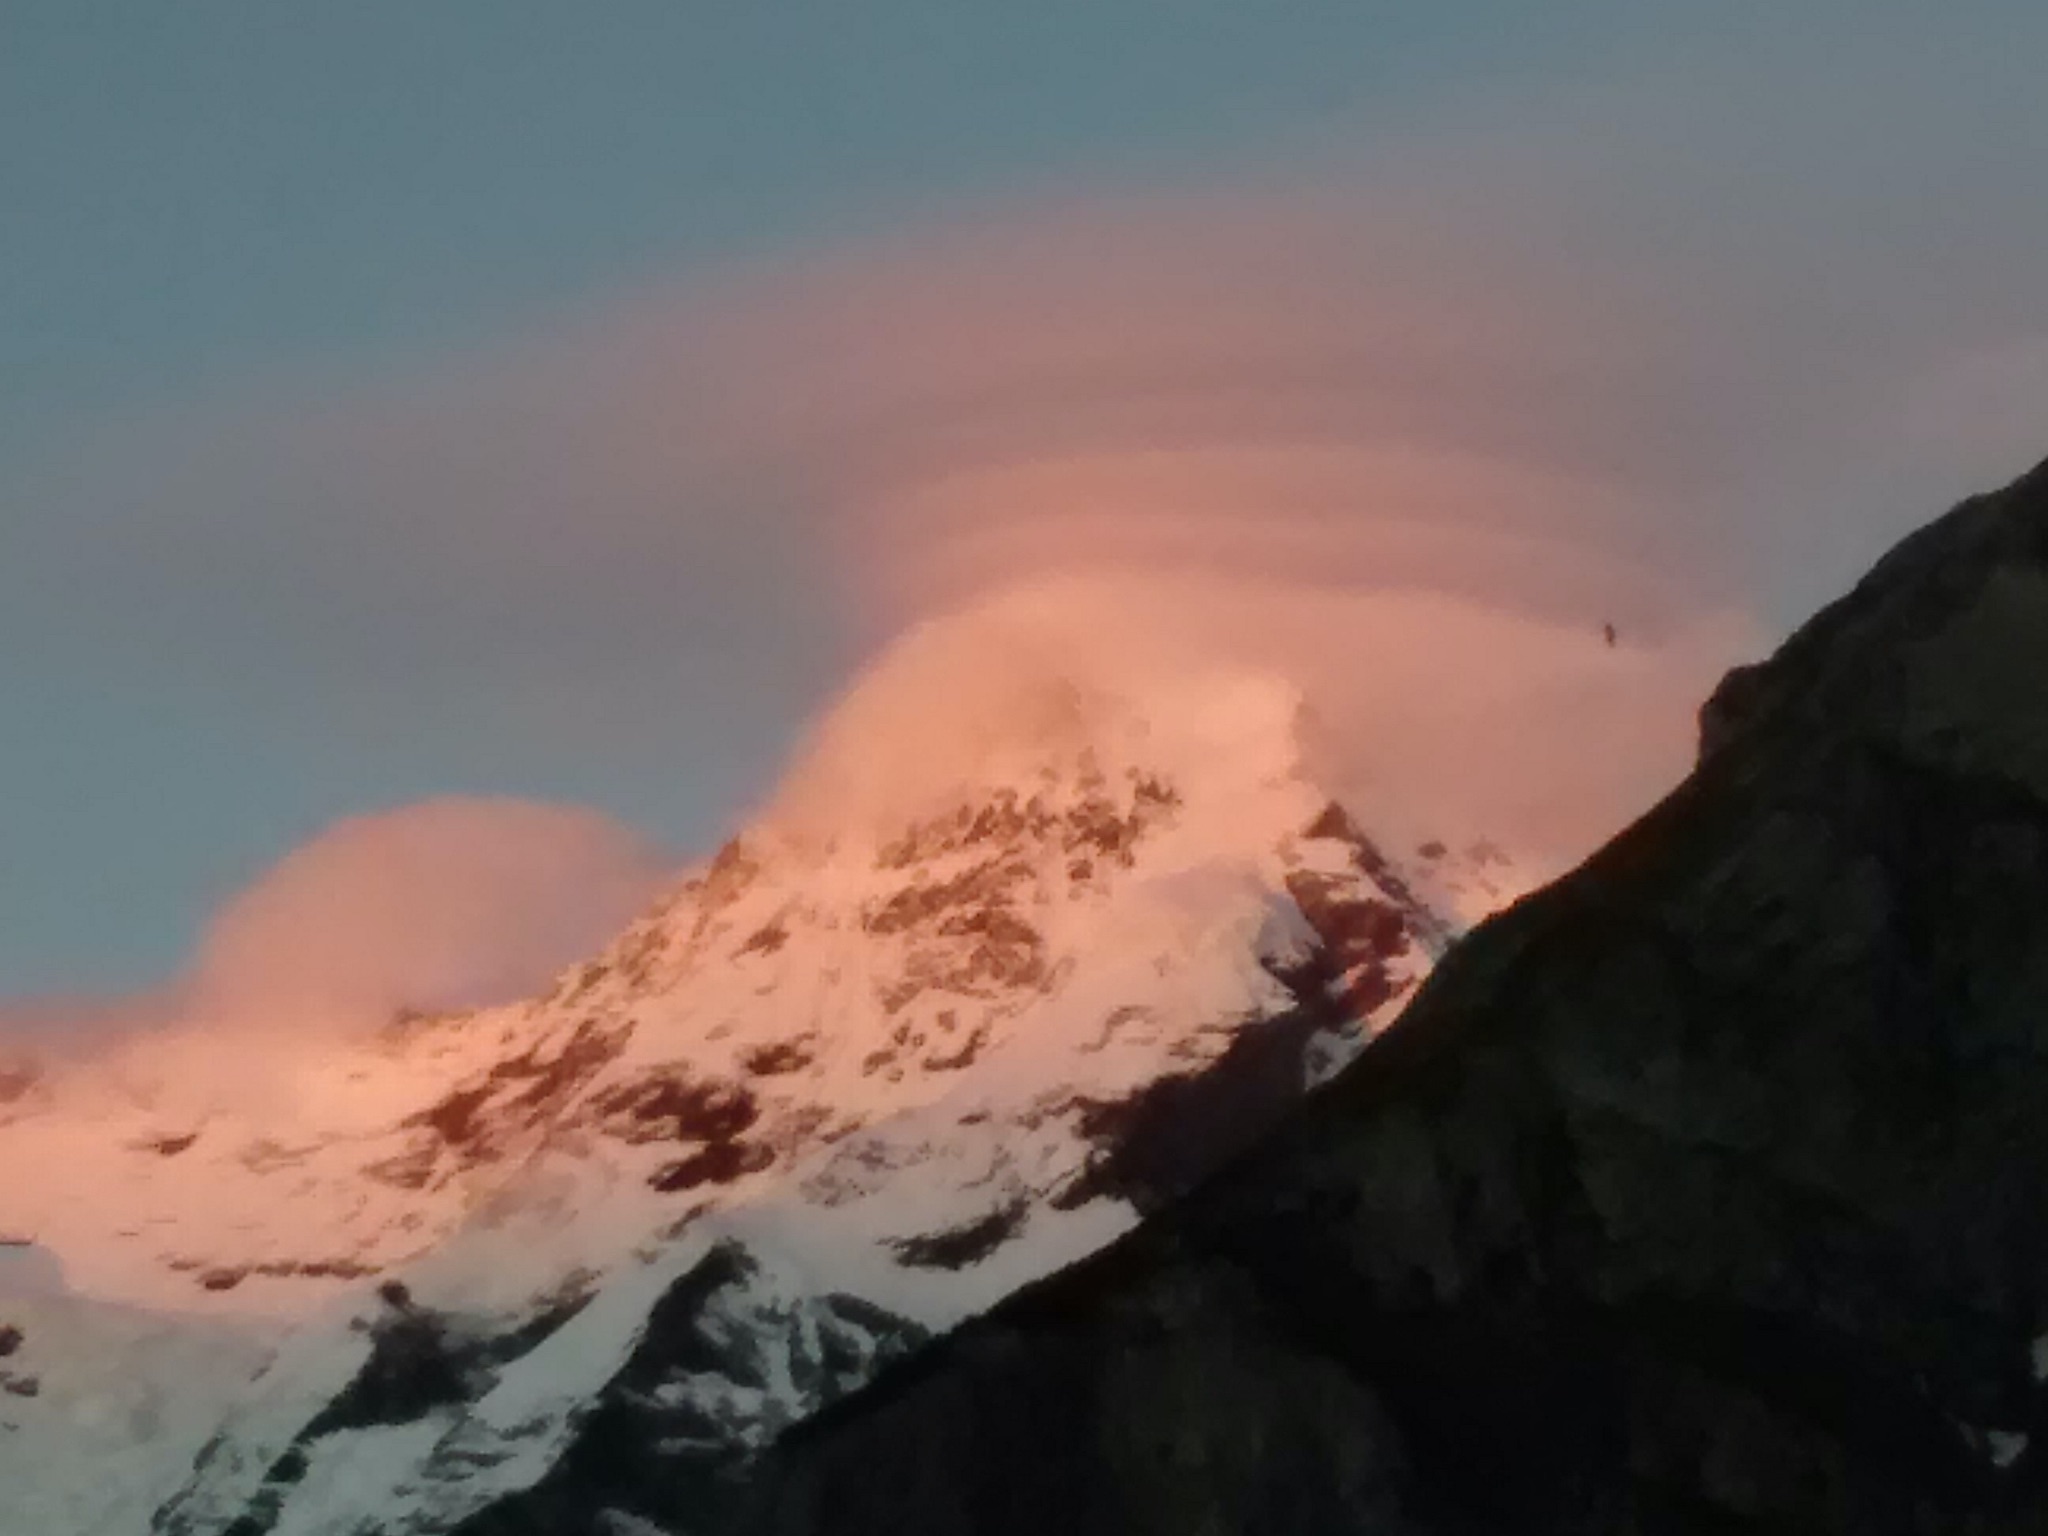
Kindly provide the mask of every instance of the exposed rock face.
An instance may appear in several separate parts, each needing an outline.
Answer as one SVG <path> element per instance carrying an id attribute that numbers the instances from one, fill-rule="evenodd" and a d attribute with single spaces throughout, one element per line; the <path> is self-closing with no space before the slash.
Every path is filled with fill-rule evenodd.
<path id="1" fill-rule="evenodd" d="M 748 1450 L 821 1404 L 834 1400 L 925 1339 L 921 1329 L 850 1296 L 803 1297 L 780 1290 L 758 1262 L 735 1244 L 717 1247 L 662 1295 L 620 1371 L 595 1398 L 548 1474 L 515 1496 L 495 1503 L 453 1527 L 453 1536 L 609 1536 L 620 1530 L 688 1528 L 696 1509 L 719 1498 L 721 1484 Z M 771 1411 L 748 1414 L 736 1435 L 735 1398 L 771 1402 Z"/>
<path id="2" fill-rule="evenodd" d="M 1576 873 L 1486 925 L 1439 968 L 1400 1026 L 1250 1155 L 1105 1253 L 1031 1289 L 787 1438 L 758 1465 L 726 1528 L 763 1533 L 1227 1533 L 2000 1533 L 2048 1530 L 2048 787 L 2048 466 L 1919 532 L 1763 666 L 1733 676 L 1703 713 L 1702 764 L 1675 794 Z"/>

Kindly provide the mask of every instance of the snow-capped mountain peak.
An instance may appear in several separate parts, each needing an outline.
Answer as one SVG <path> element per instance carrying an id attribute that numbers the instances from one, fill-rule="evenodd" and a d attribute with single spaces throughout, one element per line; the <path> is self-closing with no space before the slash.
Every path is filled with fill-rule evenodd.
<path id="1" fill-rule="evenodd" d="M 656 1349 L 647 1311 L 718 1253 L 741 1255 L 696 1320 L 733 1346 L 731 1311 L 778 1318 L 775 1350 L 818 1350 L 819 1329 L 853 1328 L 871 1365 L 899 1334 L 948 1324 L 1099 1244 L 1221 1160 L 1393 1017 L 1472 904 L 1514 894 L 1514 869 L 1479 842 L 1385 849 L 1317 783 L 1304 702 L 1286 681 L 1253 673 L 1161 670 L 1084 683 L 1047 659 L 956 676 L 944 647 L 914 644 L 856 689 L 764 814 L 597 954 L 524 1003 L 474 1012 L 402 1015 L 347 1038 L 235 1040 L 202 1029 L 134 1041 L 105 1060 L 23 1077 L 0 1108 L 0 1159 L 52 1172 L 0 1194 L 0 1223 L 57 1253 L 77 1290 L 113 1303 L 299 1320 L 296 1340 L 200 1469 L 165 1468 L 159 1496 L 185 1484 L 170 1531 L 214 1531 L 260 1496 L 285 1510 L 365 1455 L 412 1492 L 378 1513 L 388 1530 L 430 1530 L 545 1477 L 614 1373 L 652 1370 L 692 1402 L 711 1388 Z M 466 1362 L 447 1391 L 376 1432 L 339 1436 L 321 1416 L 379 1357 L 372 1345 L 417 1310 Z M 851 1367 L 731 1399 L 712 1439 L 730 1450 L 859 1376 Z M 580 1347 L 596 1376 L 581 1389 L 556 1356 Z M 311 1470 L 264 1495 L 287 1451 Z M 549 1384 L 520 1374 L 553 1334 Z"/>

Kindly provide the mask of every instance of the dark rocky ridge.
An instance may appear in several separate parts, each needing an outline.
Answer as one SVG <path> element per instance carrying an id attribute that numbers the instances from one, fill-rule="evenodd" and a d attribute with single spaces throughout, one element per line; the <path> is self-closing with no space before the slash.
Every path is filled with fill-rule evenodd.
<path id="1" fill-rule="evenodd" d="M 1105 1253 L 1024 1293 L 795 1431 L 753 1466 L 749 1486 L 692 1527 L 790 1536 L 867 1533 L 1504 1533 L 2020 1533 L 2048 1524 L 2048 885 L 2048 466 L 1917 533 L 1761 667 L 1734 674 L 1702 712 L 1702 763 L 1685 785 L 1580 870 L 1484 927 L 1446 960 L 1391 1035 L 1248 1156 Z"/>
<path id="2" fill-rule="evenodd" d="M 798 1299 L 754 1290 L 761 1277 L 757 1261 L 738 1243 L 717 1246 L 660 1298 L 626 1362 L 585 1413 L 559 1459 L 535 1485 L 476 1512 L 448 1530 L 450 1536 L 605 1536 L 666 1526 L 692 1529 L 698 1510 L 723 1503 L 727 1483 L 747 1462 L 732 1423 L 712 1406 L 738 1389 L 765 1389 L 782 1369 L 795 1396 L 786 1409 L 796 1415 L 838 1398 L 928 1337 L 923 1329 L 854 1297 L 840 1294 Z M 705 1397 L 676 1389 L 690 1385 L 717 1384 Z"/>

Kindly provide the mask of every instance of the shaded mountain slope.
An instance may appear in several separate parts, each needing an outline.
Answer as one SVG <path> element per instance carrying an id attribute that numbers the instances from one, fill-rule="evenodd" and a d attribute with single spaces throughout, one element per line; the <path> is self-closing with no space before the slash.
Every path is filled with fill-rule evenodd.
<path id="1" fill-rule="evenodd" d="M 1916 534 L 1763 665 L 1731 676 L 1702 713 L 1703 760 L 1687 784 L 1573 875 L 1485 925 L 1441 965 L 1395 1031 L 1249 1156 L 1105 1253 L 1032 1288 L 782 1440 L 717 1523 L 756 1533 L 1423 1532 L 1982 1533 L 2048 1531 L 2048 467 Z"/>

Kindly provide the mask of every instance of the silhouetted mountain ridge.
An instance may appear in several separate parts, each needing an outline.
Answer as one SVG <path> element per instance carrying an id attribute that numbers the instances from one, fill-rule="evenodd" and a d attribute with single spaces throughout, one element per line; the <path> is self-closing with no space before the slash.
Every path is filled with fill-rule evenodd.
<path id="1" fill-rule="evenodd" d="M 1791 1533 L 2020 1533 L 2048 1525 L 2048 1017 L 2048 465 L 1916 533 L 1764 664 L 1732 675 L 1702 712 L 1702 763 L 1685 785 L 1576 872 L 1487 923 L 1444 960 L 1394 1031 L 1250 1154 L 1102 1254 L 1027 1290 L 783 1439 L 733 1492 L 716 1528 L 779 1536 L 1041 1532 Z"/>

